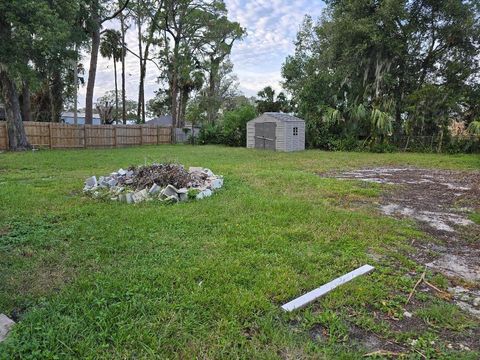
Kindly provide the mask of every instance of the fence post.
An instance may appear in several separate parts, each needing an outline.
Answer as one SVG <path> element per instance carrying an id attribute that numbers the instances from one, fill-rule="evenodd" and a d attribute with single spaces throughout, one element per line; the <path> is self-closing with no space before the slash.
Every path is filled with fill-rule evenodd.
<path id="1" fill-rule="evenodd" d="M 117 147 L 117 136 L 116 127 L 115 125 L 111 125 L 113 126 L 113 133 L 114 147 Z"/>
<path id="2" fill-rule="evenodd" d="M 143 125 L 139 125 L 140 127 L 140 145 L 143 145 Z"/>
<path id="3" fill-rule="evenodd" d="M 52 126 L 52 122 L 49 122 L 49 146 L 51 150 L 53 147 L 53 141 Z"/>
<path id="4" fill-rule="evenodd" d="M 83 125 L 84 131 L 84 148 L 87 148 L 87 124 L 85 124 Z"/>
<path id="5" fill-rule="evenodd" d="M 160 126 L 156 125 L 156 129 L 157 137 L 156 135 L 157 140 L 156 143 L 158 146 L 160 142 L 159 141 L 159 135 L 160 137 L 159 132 L 159 127 Z"/>

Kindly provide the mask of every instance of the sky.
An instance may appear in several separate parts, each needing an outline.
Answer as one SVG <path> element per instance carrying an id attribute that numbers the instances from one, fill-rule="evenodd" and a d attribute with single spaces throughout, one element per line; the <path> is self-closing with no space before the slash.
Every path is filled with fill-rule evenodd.
<path id="1" fill-rule="evenodd" d="M 317 0 L 224 0 L 227 6 L 229 19 L 240 23 L 242 27 L 246 28 L 247 36 L 241 41 L 234 44 L 231 57 L 234 66 L 233 70 L 239 80 L 239 89 L 245 96 L 254 96 L 260 90 L 269 85 L 278 91 L 281 90 L 281 66 L 288 54 L 293 54 L 295 37 L 305 15 L 308 14 L 315 18 L 320 15 L 324 6 L 323 1 Z M 94 100 L 100 97 L 107 91 L 114 89 L 114 74 L 112 61 L 99 56 L 96 78 Z M 138 96 L 138 59 L 131 54 L 127 54 L 126 61 L 126 88 L 127 98 L 136 100 Z M 152 98 L 159 87 L 157 80 L 159 72 L 153 64 L 147 67 L 145 87 L 146 100 Z M 138 50 L 138 44 L 136 36 L 136 29 L 133 24 L 126 34 L 127 46 L 133 50 Z M 79 107 L 84 107 L 86 87 L 82 87 L 79 94 Z M 83 60 L 88 75 L 89 55 L 85 53 Z M 107 28 L 120 28 L 116 23 L 105 24 Z M 120 88 L 120 62 L 118 68 L 119 90 Z"/>

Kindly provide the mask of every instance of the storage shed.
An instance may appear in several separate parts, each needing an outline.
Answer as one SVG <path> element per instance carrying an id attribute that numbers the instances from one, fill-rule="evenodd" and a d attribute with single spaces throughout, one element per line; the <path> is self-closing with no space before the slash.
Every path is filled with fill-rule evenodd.
<path id="1" fill-rule="evenodd" d="M 281 151 L 299 151 L 305 149 L 305 121 L 289 114 L 272 112 L 267 112 L 262 115 L 252 120 L 247 123 L 247 148 L 267 149 Z"/>

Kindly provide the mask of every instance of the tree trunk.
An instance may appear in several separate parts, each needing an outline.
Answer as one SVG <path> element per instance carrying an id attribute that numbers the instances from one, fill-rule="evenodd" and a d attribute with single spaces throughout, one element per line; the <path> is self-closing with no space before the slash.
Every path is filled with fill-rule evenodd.
<path id="1" fill-rule="evenodd" d="M 92 41 L 90 62 L 89 73 L 86 92 L 86 99 L 85 103 L 86 107 L 85 112 L 85 124 L 92 124 L 93 114 L 93 99 L 95 83 L 96 71 L 98 58 L 98 54 L 100 43 L 100 20 L 98 14 L 95 14 L 92 18 L 95 28 L 91 34 Z"/>
<path id="2" fill-rule="evenodd" d="M 143 117 L 142 111 L 143 91 L 142 75 L 143 69 L 143 60 L 142 37 L 142 30 L 141 25 L 143 20 L 139 17 L 137 20 L 137 28 L 139 56 L 139 67 L 140 73 L 139 88 L 138 96 L 137 111 L 137 117 L 139 122 L 144 122 Z"/>
<path id="3" fill-rule="evenodd" d="M 184 128 L 185 126 L 185 119 L 186 109 L 189 97 L 189 92 L 187 88 L 186 88 L 184 89 L 183 89 L 181 97 L 181 102 L 179 106 L 180 111 L 179 120 L 179 127 Z"/>
<path id="4" fill-rule="evenodd" d="M 208 101 L 207 119 L 210 124 L 214 124 L 217 116 L 218 111 L 217 107 L 216 90 L 216 80 L 218 76 L 219 64 L 216 60 L 211 59 L 210 69 L 209 76 Z"/>
<path id="5" fill-rule="evenodd" d="M 179 41 L 177 37 L 174 42 L 173 68 L 172 72 L 171 93 L 172 109 L 171 107 L 172 122 L 172 126 L 174 130 L 172 133 L 174 137 L 175 136 L 175 128 L 179 127 L 178 126 L 178 90 L 179 92 L 178 85 L 178 72 L 179 50 Z M 172 139 L 175 141 L 175 138 Z"/>
<path id="6" fill-rule="evenodd" d="M 28 143 L 21 115 L 21 112 L 18 94 L 15 84 L 8 76 L 6 72 L 0 68 L 0 87 L 3 100 L 5 106 L 7 130 L 10 150 L 17 151 L 31 149 L 31 145 Z"/>
<path id="7" fill-rule="evenodd" d="M 127 124 L 126 113 L 126 99 L 125 78 L 125 57 L 126 53 L 124 45 L 125 43 L 125 29 L 124 16 L 122 12 L 120 15 L 121 28 L 122 46 L 122 76 L 121 74 L 122 80 L 122 118 L 123 124 Z"/>
<path id="8" fill-rule="evenodd" d="M 51 115 L 50 122 L 60 122 L 62 110 L 63 110 L 63 82 L 61 76 L 60 70 L 54 70 L 53 74 L 52 83 L 50 87 L 51 99 Z"/>
<path id="9" fill-rule="evenodd" d="M 118 113 L 119 105 L 118 90 L 117 71 L 116 60 L 114 57 L 114 74 L 115 92 L 115 114 L 114 119 L 115 123 L 118 123 Z"/>
<path id="10" fill-rule="evenodd" d="M 23 121 L 32 121 L 31 110 L 31 99 L 29 85 L 27 81 L 23 81 L 22 92 L 22 117 Z"/>
<path id="11" fill-rule="evenodd" d="M 78 61 L 77 57 L 78 57 L 77 45 L 75 43 L 75 55 L 74 76 L 74 124 L 77 125 L 78 123 Z"/>

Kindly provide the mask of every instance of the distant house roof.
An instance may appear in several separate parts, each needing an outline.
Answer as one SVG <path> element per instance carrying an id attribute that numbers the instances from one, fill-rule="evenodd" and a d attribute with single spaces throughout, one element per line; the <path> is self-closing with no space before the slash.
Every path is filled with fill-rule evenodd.
<path id="1" fill-rule="evenodd" d="M 74 118 L 74 112 L 62 112 L 61 116 L 62 118 L 65 117 Z M 85 118 L 86 116 L 86 114 L 85 113 L 77 112 L 77 117 L 80 118 Z M 95 114 L 92 114 L 92 118 L 100 118 L 100 116 L 101 115 L 93 113 Z"/>
<path id="2" fill-rule="evenodd" d="M 154 118 L 154 119 L 147 121 L 144 123 L 151 125 L 165 126 L 166 127 L 172 126 L 172 116 L 170 115 L 162 115 L 162 116 Z"/>
<path id="3" fill-rule="evenodd" d="M 293 122 L 304 121 L 304 120 L 289 114 L 277 112 L 266 112 L 262 115 L 265 115 L 273 118 L 279 121 L 286 122 Z"/>
<path id="4" fill-rule="evenodd" d="M 61 119 L 64 123 L 69 124 L 74 124 L 74 112 L 63 112 L 61 115 Z M 77 124 L 81 125 L 85 124 L 85 113 L 83 113 L 77 112 Z M 93 114 L 92 117 L 92 123 L 95 125 L 101 124 L 101 119 L 99 115 L 97 114 Z"/>
<path id="5" fill-rule="evenodd" d="M 163 115 L 147 121 L 145 123 L 149 125 L 155 125 L 165 127 L 171 127 L 172 125 L 172 116 L 170 115 Z M 186 122 L 183 128 L 191 128 L 193 124 Z M 199 128 L 199 125 L 194 125 L 194 127 Z"/>

